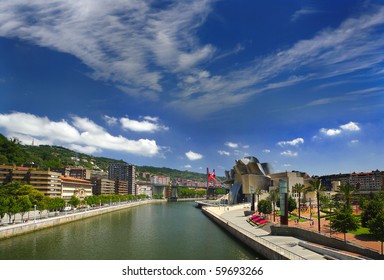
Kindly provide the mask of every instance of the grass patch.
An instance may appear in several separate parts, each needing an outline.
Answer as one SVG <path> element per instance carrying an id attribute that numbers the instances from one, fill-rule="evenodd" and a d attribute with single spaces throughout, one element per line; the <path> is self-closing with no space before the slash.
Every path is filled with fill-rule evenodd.
<path id="1" fill-rule="evenodd" d="M 365 227 L 361 227 L 356 230 L 354 231 L 349 231 L 349 233 L 356 235 L 363 235 L 364 233 L 364 235 L 368 234 L 367 235 L 371 234 L 369 230 L 370 229 Z"/>

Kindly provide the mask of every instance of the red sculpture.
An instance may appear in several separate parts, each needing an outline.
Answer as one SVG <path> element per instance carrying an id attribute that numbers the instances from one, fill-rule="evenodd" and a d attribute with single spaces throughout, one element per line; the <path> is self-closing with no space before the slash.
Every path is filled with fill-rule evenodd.
<path id="1" fill-rule="evenodd" d="M 210 181 L 213 180 L 214 184 L 215 187 L 216 185 L 215 169 L 214 168 L 213 173 L 210 173 L 209 168 L 207 168 L 207 187 L 209 187 Z"/>

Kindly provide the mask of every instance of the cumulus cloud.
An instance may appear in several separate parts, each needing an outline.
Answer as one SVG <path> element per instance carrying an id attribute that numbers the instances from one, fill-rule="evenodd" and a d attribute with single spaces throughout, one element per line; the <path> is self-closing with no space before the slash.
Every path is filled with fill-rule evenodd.
<path id="1" fill-rule="evenodd" d="M 329 137 L 340 135 L 345 132 L 355 132 L 360 131 L 360 128 L 358 124 L 354 122 L 350 121 L 349 123 L 342 125 L 339 126 L 339 128 L 322 128 L 320 129 L 320 133 L 326 136 L 331 136 Z"/>
<path id="2" fill-rule="evenodd" d="M 341 134 L 342 130 L 340 129 L 330 129 L 322 128 L 321 127 L 320 132 L 323 134 L 327 136 L 335 136 Z"/>
<path id="3" fill-rule="evenodd" d="M 151 133 L 162 130 L 168 130 L 169 128 L 163 125 L 159 124 L 159 119 L 156 117 L 145 116 L 142 121 L 133 120 L 128 117 L 126 117 L 120 118 L 120 122 L 122 126 L 123 129 L 125 129 L 137 132 L 151 132 Z"/>
<path id="4" fill-rule="evenodd" d="M 281 141 L 277 143 L 278 145 L 282 147 L 287 146 L 297 146 L 304 143 L 304 139 L 302 138 L 298 138 L 294 139 L 290 141 Z"/>
<path id="5" fill-rule="evenodd" d="M 191 161 L 202 159 L 203 157 L 204 156 L 198 153 L 196 153 L 190 150 L 191 151 L 186 152 L 185 154 L 189 160 L 193 160 Z"/>
<path id="6" fill-rule="evenodd" d="M 357 123 L 355 123 L 351 121 L 351 122 L 348 123 L 340 126 L 340 127 L 342 130 L 351 131 L 359 131 L 360 129 L 360 128 Z"/>
<path id="7" fill-rule="evenodd" d="M 280 153 L 280 154 L 284 156 L 291 157 L 297 157 L 298 155 L 298 153 L 296 152 L 294 152 L 290 150 L 287 150 Z"/>
<path id="8" fill-rule="evenodd" d="M 146 139 L 130 140 L 120 135 L 114 136 L 107 132 L 105 129 L 89 119 L 76 116 L 72 116 L 70 121 L 65 120 L 57 121 L 50 120 L 46 117 L 41 117 L 26 113 L 18 112 L 7 114 L 0 114 L 0 127 L 4 128 L 9 136 L 20 135 L 24 137 L 37 139 L 37 142 L 41 142 L 52 145 L 63 145 L 70 148 L 76 149 L 77 151 L 93 153 L 100 152 L 104 149 L 124 152 L 132 154 L 151 157 L 159 154 L 161 149 L 157 144 L 155 140 Z"/>

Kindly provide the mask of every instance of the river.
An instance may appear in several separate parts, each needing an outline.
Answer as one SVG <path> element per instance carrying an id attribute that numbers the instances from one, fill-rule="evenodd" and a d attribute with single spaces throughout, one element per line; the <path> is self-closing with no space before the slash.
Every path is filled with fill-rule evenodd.
<path id="1" fill-rule="evenodd" d="M 200 209 L 195 208 L 195 202 L 171 202 L 169 203 L 154 203 L 126 209 L 34 232 L 0 241 L 0 259 L 6 260 L 28 260 L 32 259 L 39 260 L 246 260 L 262 258 L 244 246 L 204 215 Z"/>

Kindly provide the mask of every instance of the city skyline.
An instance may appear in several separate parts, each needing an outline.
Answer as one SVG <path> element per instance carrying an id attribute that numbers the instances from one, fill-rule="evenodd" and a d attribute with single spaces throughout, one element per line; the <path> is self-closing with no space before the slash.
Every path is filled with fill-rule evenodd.
<path id="1" fill-rule="evenodd" d="M 272 164 L 274 172 L 297 170 L 313 175 L 321 175 L 382 170 L 384 123 L 383 115 L 384 7 L 381 1 L 289 1 L 271 1 L 267 3 L 252 1 L 219 1 L 215 0 L 175 1 L 42 1 L 7 0 L 0 3 L 0 132 L 8 137 L 17 137 L 25 144 L 43 144 L 63 146 L 82 153 L 120 159 L 132 164 L 165 167 L 204 173 L 207 167 L 216 170 L 218 176 L 224 176 L 224 171 L 232 168 L 236 160 L 248 155 Z"/>

